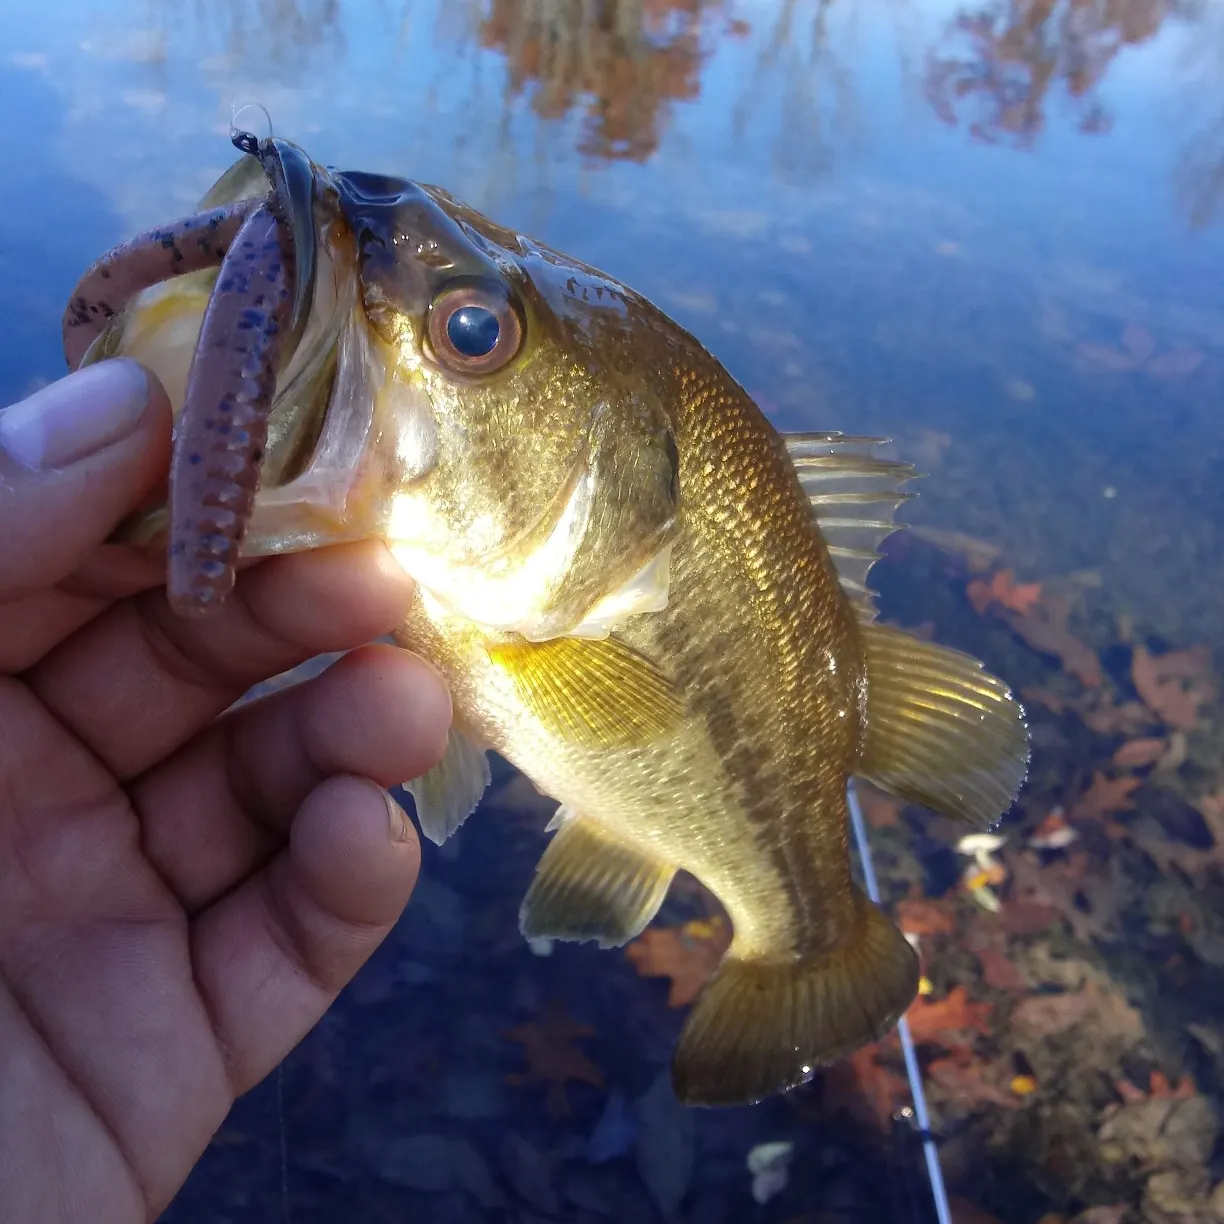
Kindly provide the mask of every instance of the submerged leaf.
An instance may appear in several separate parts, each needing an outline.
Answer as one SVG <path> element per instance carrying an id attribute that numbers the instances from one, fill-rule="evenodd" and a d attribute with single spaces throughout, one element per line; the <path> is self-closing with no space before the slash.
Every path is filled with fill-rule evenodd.
<path id="1" fill-rule="evenodd" d="M 990 1003 L 975 1003 L 970 1001 L 965 986 L 956 986 L 943 999 L 934 1001 L 919 997 L 911 1006 L 906 1015 L 914 1042 L 937 1041 L 950 1033 L 975 1031 L 988 1034 L 991 1030 L 987 1019 L 992 1009 Z"/>
<path id="2" fill-rule="evenodd" d="M 1115 765 L 1126 768 L 1142 768 L 1154 764 L 1160 760 L 1165 752 L 1167 741 L 1161 738 L 1146 738 L 1128 741 L 1119 747 L 1112 758 Z"/>
<path id="3" fill-rule="evenodd" d="M 508 1077 L 509 1083 L 520 1084 L 543 1083 L 547 1085 L 548 1111 L 555 1116 L 566 1115 L 570 1112 L 566 1086 L 569 1080 L 583 1082 L 598 1088 L 603 1086 L 604 1080 L 599 1069 L 573 1042 L 575 1038 L 594 1035 L 595 1030 L 569 1018 L 561 1004 L 551 1000 L 544 1008 L 538 1020 L 531 1021 L 508 1031 L 505 1037 L 523 1046 L 527 1067 L 524 1073 Z"/>
<path id="4" fill-rule="evenodd" d="M 1168 726 L 1187 731 L 1195 729 L 1199 722 L 1200 707 L 1214 696 L 1214 687 L 1206 674 L 1211 659 L 1207 647 L 1169 652 L 1155 657 L 1141 645 L 1135 648 L 1132 665 L 1132 676 L 1135 687 L 1145 704 Z"/>
<path id="5" fill-rule="evenodd" d="M 1112 813 L 1132 810 L 1134 805 L 1130 796 L 1144 782 L 1141 778 L 1130 776 L 1113 779 L 1107 778 L 1101 771 L 1096 771 L 1090 786 L 1073 804 L 1070 813 L 1072 820 L 1098 819 Z"/>
<path id="6" fill-rule="evenodd" d="M 730 943 L 730 931 L 726 922 L 720 915 L 707 922 L 692 922 L 676 928 L 650 928 L 625 949 L 638 974 L 645 977 L 664 976 L 672 979 L 667 1005 L 674 1008 L 685 1007 L 693 1001 L 714 971 Z"/>

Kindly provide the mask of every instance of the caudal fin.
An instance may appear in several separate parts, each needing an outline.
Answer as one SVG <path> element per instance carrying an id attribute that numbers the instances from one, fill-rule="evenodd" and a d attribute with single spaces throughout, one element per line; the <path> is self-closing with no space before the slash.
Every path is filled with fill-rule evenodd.
<path id="1" fill-rule="evenodd" d="M 734 957 L 734 945 L 700 995 L 682 1031 L 673 1063 L 673 1080 L 677 1097 L 687 1105 L 743 1105 L 803 1083 L 816 1070 L 887 1034 L 916 996 L 920 972 L 916 954 L 899 930 L 878 907 L 856 892 L 860 921 L 855 937 L 832 952 L 787 960 L 741 959 Z"/>

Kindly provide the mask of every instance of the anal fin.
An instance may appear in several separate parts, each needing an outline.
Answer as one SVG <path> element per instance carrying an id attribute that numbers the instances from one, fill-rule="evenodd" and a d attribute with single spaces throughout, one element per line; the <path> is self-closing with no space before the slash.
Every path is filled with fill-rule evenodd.
<path id="1" fill-rule="evenodd" d="M 457 830 L 477 806 L 492 778 L 486 752 L 475 745 L 459 729 L 452 725 L 443 758 L 422 776 L 403 785 L 412 796 L 422 834 L 439 846 Z"/>
<path id="2" fill-rule="evenodd" d="M 621 842 L 587 817 L 572 815 L 562 807 L 550 827 L 557 830 L 545 851 L 520 910 L 520 930 L 526 939 L 550 938 L 575 941 L 597 940 L 602 948 L 619 947 L 640 934 L 656 914 L 666 895 L 676 868 Z"/>
<path id="3" fill-rule="evenodd" d="M 859 919 L 849 940 L 827 951 L 768 959 L 736 957 L 734 944 L 699 996 L 681 1032 L 672 1070 L 677 1098 L 689 1105 L 726 1106 L 752 1103 L 805 1082 L 819 1069 L 886 1035 L 918 993 L 919 969 L 916 953 L 887 915 L 857 890 L 854 895 Z"/>
<path id="4" fill-rule="evenodd" d="M 1029 748 L 1024 712 L 1004 682 L 986 672 L 978 660 L 962 652 L 918 639 L 898 629 L 880 625 L 862 626 L 867 664 L 867 738 L 858 773 L 887 792 L 979 828 L 990 827 L 1010 808 L 1028 771 Z"/>

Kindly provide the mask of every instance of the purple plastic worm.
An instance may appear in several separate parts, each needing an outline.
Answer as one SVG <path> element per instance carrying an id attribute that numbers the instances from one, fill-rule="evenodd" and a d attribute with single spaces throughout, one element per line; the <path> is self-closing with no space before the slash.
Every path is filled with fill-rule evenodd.
<path id="1" fill-rule="evenodd" d="M 248 199 L 194 215 L 145 232 L 105 254 L 88 269 L 78 283 L 62 318 L 63 346 L 70 370 L 77 369 L 90 344 L 102 331 L 107 321 L 126 306 L 138 293 L 160 281 L 220 264 L 240 227 L 262 202 L 257 199 Z"/>
<path id="2" fill-rule="evenodd" d="M 170 517 L 167 592 L 172 608 L 182 616 L 200 616 L 217 610 L 233 586 L 239 547 L 253 508 L 277 373 L 281 340 L 292 310 L 292 238 L 271 204 L 265 200 L 246 217 L 227 251 L 205 315 L 191 366 L 171 464 L 169 505 Z"/>

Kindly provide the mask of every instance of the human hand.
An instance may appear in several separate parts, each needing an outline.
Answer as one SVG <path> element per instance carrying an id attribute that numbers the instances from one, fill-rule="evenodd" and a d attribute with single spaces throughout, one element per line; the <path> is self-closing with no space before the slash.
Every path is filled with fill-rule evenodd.
<path id="1" fill-rule="evenodd" d="M 165 569 L 131 549 L 101 545 L 120 520 L 166 480 L 172 421 L 164 391 L 133 362 L 110 361 L 81 371 L 0 412 L 0 1198 L 5 1224 L 143 1224 L 163 1211 L 239 1095 L 263 1078 L 314 1024 L 395 923 L 415 884 L 420 847 L 407 819 L 382 788 L 424 773 L 443 753 L 451 709 L 442 681 L 422 660 L 392 647 L 364 646 L 312 681 L 223 713 L 248 687 L 323 652 L 357 647 L 393 629 L 408 609 L 413 587 L 381 544 L 346 546 L 259 562 L 241 573 L 233 596 L 216 617 L 197 621 L 175 617 L 159 588 Z"/>

